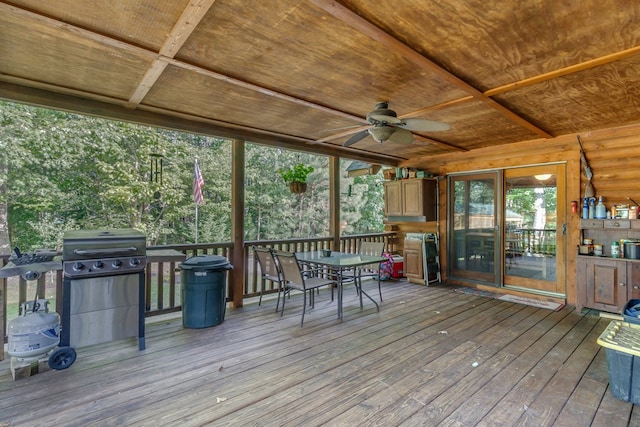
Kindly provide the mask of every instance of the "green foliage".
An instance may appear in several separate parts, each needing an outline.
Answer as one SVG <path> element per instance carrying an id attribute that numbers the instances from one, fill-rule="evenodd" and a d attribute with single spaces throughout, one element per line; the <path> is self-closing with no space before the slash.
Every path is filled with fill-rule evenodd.
<path id="1" fill-rule="evenodd" d="M 383 179 L 382 172 L 375 175 L 367 175 L 341 180 L 346 183 L 352 180 L 352 184 L 346 184 L 347 190 L 342 192 L 341 203 L 341 219 L 343 226 L 341 232 L 347 234 L 375 233 L 384 231 L 383 213 L 384 193 L 384 188 L 382 184 Z M 351 161 L 346 161 L 344 171 Z M 351 185 L 351 192 L 347 189 Z"/>
<path id="2" fill-rule="evenodd" d="M 251 144 L 246 144 L 245 163 L 245 240 L 261 240 L 308 237 L 328 236 L 329 216 L 328 158 L 304 153 L 294 152 Z M 274 183 L 273 175 L 281 169 L 288 169 L 281 165 L 302 164 L 321 172 L 307 177 L 308 188 L 306 194 L 292 194 L 288 188 Z"/>
<path id="3" fill-rule="evenodd" d="M 311 166 L 306 166 L 301 163 L 299 163 L 289 168 L 280 168 L 278 171 L 282 179 L 287 183 L 295 182 L 306 183 L 308 175 L 314 171 L 314 168 Z"/>
<path id="4" fill-rule="evenodd" d="M 0 102 L 0 168 L 0 202 L 7 206 L 7 218 L 0 217 L 8 225 L 10 247 L 18 246 L 24 251 L 42 248 L 60 248 L 64 231 L 71 229 L 135 227 L 146 234 L 150 244 L 193 243 L 195 235 L 195 206 L 192 194 L 194 160 L 196 156 L 205 182 L 203 189 L 204 205 L 198 207 L 198 242 L 230 241 L 231 234 L 231 145 L 229 141 L 194 134 L 190 134 L 9 103 Z M 329 185 L 327 157 L 267 147 L 247 143 L 245 155 L 245 240 L 260 240 L 328 236 L 329 226 Z M 382 187 L 376 186 L 374 177 L 341 178 L 342 193 L 348 193 L 348 186 L 352 185 L 351 196 L 343 195 L 341 216 L 345 224 L 342 232 L 361 233 L 382 228 Z M 303 173 L 309 189 L 298 196 L 274 181 L 274 173 L 293 165 L 292 174 Z M 340 168 L 344 171 L 350 162 L 344 161 Z"/>

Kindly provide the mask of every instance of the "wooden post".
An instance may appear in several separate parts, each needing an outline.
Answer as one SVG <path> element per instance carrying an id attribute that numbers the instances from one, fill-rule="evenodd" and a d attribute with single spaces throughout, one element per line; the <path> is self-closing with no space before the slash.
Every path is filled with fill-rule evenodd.
<path id="1" fill-rule="evenodd" d="M 244 209 L 245 205 L 244 198 L 245 164 L 245 142 L 235 138 L 232 142 L 232 176 L 231 199 L 231 239 L 233 243 L 232 258 L 231 262 L 234 268 L 229 272 L 231 293 L 230 297 L 233 307 L 238 308 L 243 306 L 243 292 L 245 280 L 244 222 Z"/>
<path id="2" fill-rule="evenodd" d="M 330 204 L 330 229 L 329 227 L 330 234 L 333 238 L 333 250 L 337 251 L 341 250 L 340 245 L 340 157 L 332 156 L 329 160 L 329 176 Z"/>

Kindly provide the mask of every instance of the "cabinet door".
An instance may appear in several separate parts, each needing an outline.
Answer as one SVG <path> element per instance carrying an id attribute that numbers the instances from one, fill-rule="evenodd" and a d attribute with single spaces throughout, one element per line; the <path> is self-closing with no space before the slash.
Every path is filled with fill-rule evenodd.
<path id="1" fill-rule="evenodd" d="M 436 214 L 437 208 L 437 181 L 432 179 L 411 179 L 402 181 L 402 185 L 403 215 L 425 217 L 425 221 L 434 221 L 438 218 Z"/>
<path id="2" fill-rule="evenodd" d="M 404 251 L 404 273 L 406 277 L 423 279 L 424 277 L 423 263 L 422 246 L 422 242 L 417 240 L 405 240 Z"/>
<path id="3" fill-rule="evenodd" d="M 403 215 L 402 210 L 402 181 L 391 181 L 387 182 L 384 182 L 384 212 L 386 216 L 399 216 Z"/>
<path id="4" fill-rule="evenodd" d="M 424 215 L 424 208 L 423 187 L 424 181 L 420 179 L 414 179 L 410 180 L 402 181 L 403 201 L 403 209 L 404 215 L 411 216 L 420 216 Z"/>
<path id="5" fill-rule="evenodd" d="M 619 313 L 626 303 L 628 290 L 626 285 L 627 275 L 627 267 L 626 262 L 609 259 L 589 259 L 581 258 L 578 266 L 584 268 L 585 274 L 579 273 L 578 277 L 583 276 L 586 280 L 586 287 L 585 291 L 586 301 L 586 306 L 592 308 L 600 310 Z"/>
<path id="6" fill-rule="evenodd" d="M 627 262 L 627 284 L 628 290 L 627 299 L 640 299 L 640 263 L 636 262 Z"/>
<path id="7" fill-rule="evenodd" d="M 587 272 L 589 268 L 589 264 L 590 260 L 579 257 L 576 261 L 576 278 L 577 282 L 576 291 L 576 308 L 579 313 L 583 308 L 588 306 L 587 289 Z"/>

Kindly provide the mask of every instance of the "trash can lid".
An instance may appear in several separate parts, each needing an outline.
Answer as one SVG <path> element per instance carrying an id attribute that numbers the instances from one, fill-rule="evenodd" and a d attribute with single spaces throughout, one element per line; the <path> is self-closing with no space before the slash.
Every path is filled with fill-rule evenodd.
<path id="1" fill-rule="evenodd" d="M 232 267 L 226 258 L 222 256 L 214 255 L 198 255 L 190 258 L 180 264 L 180 268 L 184 270 L 228 270 L 232 268 Z"/>

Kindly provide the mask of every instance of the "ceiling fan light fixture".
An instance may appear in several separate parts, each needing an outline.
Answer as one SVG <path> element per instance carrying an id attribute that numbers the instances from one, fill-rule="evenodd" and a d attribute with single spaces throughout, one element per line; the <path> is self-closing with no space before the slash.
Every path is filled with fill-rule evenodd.
<path id="1" fill-rule="evenodd" d="M 410 144 L 415 140 L 412 131 L 439 131 L 448 130 L 452 127 L 448 124 L 431 120 L 416 118 L 410 118 L 402 119 L 398 118 L 396 112 L 389 109 L 387 102 L 378 102 L 374 110 L 366 115 L 366 119 L 370 126 L 360 130 L 349 137 L 343 144 L 344 147 L 349 147 L 370 135 L 376 142 L 381 143 L 388 141 L 398 144 Z M 343 133 L 338 136 L 344 136 Z"/>
<path id="2" fill-rule="evenodd" d="M 395 128 L 388 126 L 375 126 L 368 129 L 369 134 L 373 137 L 373 139 L 380 143 L 382 143 L 389 139 L 390 136 L 395 132 Z"/>

